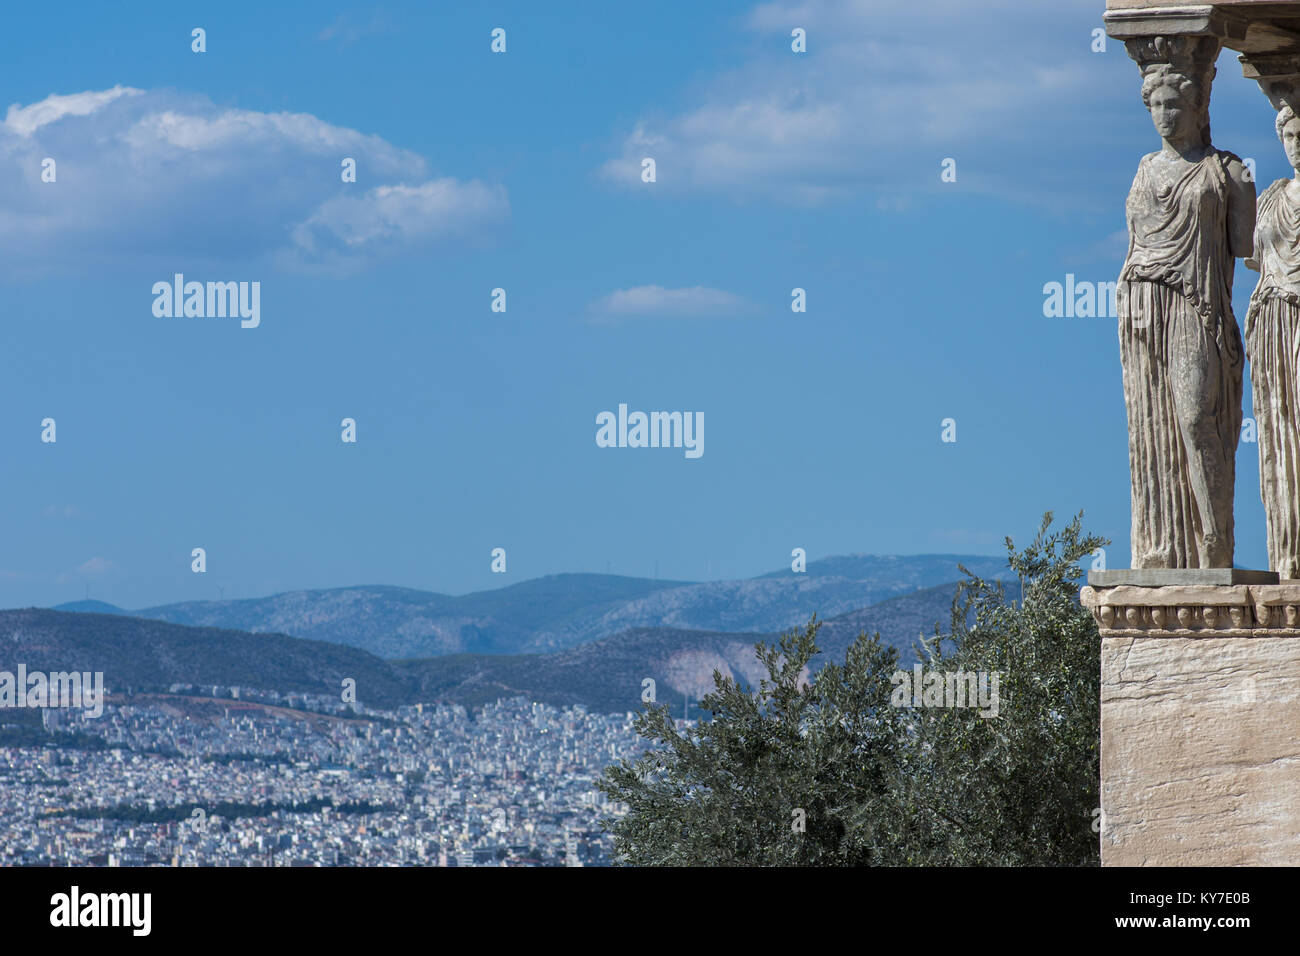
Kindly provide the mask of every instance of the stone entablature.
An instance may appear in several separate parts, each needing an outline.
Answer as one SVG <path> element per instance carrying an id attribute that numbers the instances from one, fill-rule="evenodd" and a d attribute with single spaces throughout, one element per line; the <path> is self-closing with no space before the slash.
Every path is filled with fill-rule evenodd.
<path id="1" fill-rule="evenodd" d="M 1226 46 L 1243 54 L 1266 54 L 1300 49 L 1300 14 L 1295 3 L 1282 3 L 1275 0 L 1219 0 L 1213 3 L 1190 3 L 1183 0 L 1108 0 L 1104 20 L 1109 35 L 1118 39 L 1158 35 L 1214 35 Z"/>

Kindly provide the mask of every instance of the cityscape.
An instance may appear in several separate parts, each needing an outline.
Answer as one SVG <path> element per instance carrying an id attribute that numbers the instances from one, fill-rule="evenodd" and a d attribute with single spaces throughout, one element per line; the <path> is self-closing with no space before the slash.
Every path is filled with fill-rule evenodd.
<path id="1" fill-rule="evenodd" d="M 605 766 L 640 750 L 631 714 L 592 714 L 582 705 L 561 709 L 515 697 L 471 711 L 459 705 L 413 705 L 385 711 L 316 696 L 177 684 L 167 693 L 109 697 L 103 717 L 89 720 L 76 710 L 45 709 L 34 746 L 0 746 L 0 865 L 185 866 L 610 866 L 613 846 L 600 821 L 625 812 L 594 787 Z"/>

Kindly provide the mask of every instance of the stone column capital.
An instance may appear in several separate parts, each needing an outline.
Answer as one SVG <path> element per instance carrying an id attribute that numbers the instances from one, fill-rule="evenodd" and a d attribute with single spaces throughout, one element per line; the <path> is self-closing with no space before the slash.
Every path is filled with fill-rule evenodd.
<path id="1" fill-rule="evenodd" d="M 1181 74 L 1194 77 L 1213 76 L 1216 61 L 1223 45 L 1219 36 L 1207 34 L 1169 34 L 1147 35 L 1126 38 L 1124 42 L 1129 55 L 1137 64 L 1144 75 L 1152 68 L 1168 67 Z"/>
<path id="2" fill-rule="evenodd" d="M 1281 110 L 1285 105 L 1300 113 L 1300 51 L 1259 54 L 1242 54 L 1238 59 L 1242 66 L 1244 76 L 1257 82 L 1275 110 Z"/>

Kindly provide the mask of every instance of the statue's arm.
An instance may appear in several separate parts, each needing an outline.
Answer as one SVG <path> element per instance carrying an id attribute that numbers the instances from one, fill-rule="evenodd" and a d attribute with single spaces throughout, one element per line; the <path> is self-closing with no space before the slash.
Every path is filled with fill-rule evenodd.
<path id="1" fill-rule="evenodd" d="M 1245 165 L 1236 156 L 1230 156 L 1227 165 L 1229 197 L 1228 208 L 1228 226 L 1230 247 L 1234 258 L 1254 259 L 1254 234 L 1256 222 L 1256 189 L 1255 184 Z"/>

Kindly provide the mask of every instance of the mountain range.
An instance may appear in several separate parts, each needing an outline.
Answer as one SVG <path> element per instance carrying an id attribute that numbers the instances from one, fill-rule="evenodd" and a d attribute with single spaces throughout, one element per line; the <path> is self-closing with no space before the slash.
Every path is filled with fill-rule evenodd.
<path id="1" fill-rule="evenodd" d="M 453 654 L 532 654 L 569 649 L 631 629 L 660 627 L 717 632 L 776 633 L 804 624 L 815 612 L 825 620 L 899 596 L 960 579 L 959 563 L 983 578 L 1006 577 L 1006 559 L 963 555 L 874 556 L 852 555 L 810 562 L 805 572 L 779 571 L 748 579 L 697 583 L 594 574 L 559 574 L 460 596 L 389 586 L 367 586 L 290 592 L 254 599 L 185 602 L 129 611 L 98 601 L 58 605 L 54 610 L 125 615 L 193 626 L 218 627 L 258 633 L 278 633 L 353 646 L 387 658 L 422 658 Z"/>
<path id="2" fill-rule="evenodd" d="M 412 681 L 420 699 L 450 700 L 471 707 L 516 694 L 559 707 L 582 703 L 595 710 L 617 712 L 639 709 L 645 678 L 652 678 L 658 700 L 697 700 L 714 688 L 713 670 L 753 685 L 766 674 L 753 652 L 756 641 L 775 643 L 780 635 L 696 630 L 665 627 L 640 627 L 555 653 L 512 655 L 458 655 L 392 662 L 398 671 Z M 952 601 L 957 587 L 956 582 L 914 592 L 822 621 L 818 634 L 820 653 L 809 666 L 814 672 L 829 662 L 843 663 L 845 652 L 860 633 L 875 634 L 899 652 L 901 667 L 909 667 L 916 658 L 917 637 L 933 635 L 937 624 L 945 634 L 950 631 Z M 1018 583 L 1007 584 L 1007 600 L 1019 598 Z"/>
<path id="3" fill-rule="evenodd" d="M 649 677 L 659 700 L 696 700 L 711 689 L 714 669 L 750 683 L 762 676 L 752 649 L 755 641 L 775 642 L 779 631 L 806 624 L 814 609 L 780 610 L 775 594 L 765 588 L 715 587 L 596 575 L 561 575 L 459 598 L 386 587 L 304 592 L 253 601 L 205 602 L 131 612 L 92 601 L 57 608 L 0 611 L 0 669 L 71 670 L 103 671 L 109 690 L 161 690 L 175 682 L 333 695 L 346 677 L 356 679 L 360 701 L 375 706 L 444 700 L 472 707 L 514 694 L 557 706 L 581 704 L 606 713 L 638 710 Z M 947 632 L 956 583 L 952 580 L 831 615 L 819 614 L 821 654 L 813 666 L 843 660 L 844 652 L 860 632 L 875 633 L 900 651 L 900 664 L 909 666 L 917 637 L 933 634 L 936 623 Z M 493 651 L 386 658 L 346 641 L 317 639 L 246 627 L 277 619 L 315 633 L 337 634 L 349 616 L 369 623 L 372 641 L 382 620 L 412 621 L 411 608 L 441 606 L 446 621 L 454 602 L 462 630 L 491 635 Z M 844 572 L 863 573 L 874 563 L 889 573 L 857 582 L 861 593 L 886 594 L 942 572 L 947 555 L 903 559 L 840 559 L 839 572 L 810 578 L 826 596 L 846 587 Z M 785 620 L 791 625 L 761 630 L 677 626 L 663 623 L 617 627 L 653 609 L 688 620 Z M 526 631 L 521 620 L 529 595 L 537 602 L 539 622 L 552 634 L 565 632 L 571 645 L 542 652 L 526 633 L 516 642 L 528 650 L 511 652 L 506 636 Z M 1006 567 L 989 568 L 990 559 L 951 558 L 990 578 Z M 246 625 L 240 629 L 191 623 L 194 619 L 223 617 Z M 733 606 L 717 605 L 719 591 L 754 598 Z M 797 594 L 782 577 L 751 579 Z M 190 619 L 178 624 L 161 618 L 163 613 Z M 1007 586 L 1009 599 L 1019 594 L 1014 582 Z M 573 636 L 597 633 L 590 641 Z"/>

